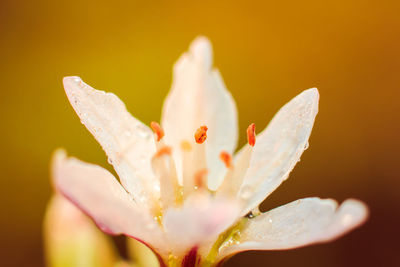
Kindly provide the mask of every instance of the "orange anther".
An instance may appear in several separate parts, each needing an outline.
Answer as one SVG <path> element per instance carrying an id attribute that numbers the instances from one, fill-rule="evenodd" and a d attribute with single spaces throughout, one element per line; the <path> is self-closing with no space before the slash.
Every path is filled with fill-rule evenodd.
<path id="1" fill-rule="evenodd" d="M 198 170 L 194 175 L 194 184 L 197 189 L 204 187 L 205 181 L 206 183 L 205 178 L 208 173 L 208 171 L 205 167 L 204 169 Z"/>
<path id="2" fill-rule="evenodd" d="M 247 129 L 247 135 L 248 143 L 249 145 L 254 147 L 256 139 L 255 130 L 255 124 L 253 123 L 249 125 Z"/>
<path id="3" fill-rule="evenodd" d="M 150 124 L 151 127 L 154 132 L 157 136 L 157 141 L 159 141 L 163 138 L 164 134 L 164 130 L 161 127 L 157 122 L 152 121 Z"/>
<path id="4" fill-rule="evenodd" d="M 196 143 L 201 144 L 206 140 L 207 136 L 206 131 L 207 133 L 208 127 L 206 126 L 201 126 L 201 127 L 197 129 L 194 136 L 195 138 Z"/>
<path id="5" fill-rule="evenodd" d="M 164 146 L 158 150 L 154 156 L 155 157 L 160 157 L 166 155 L 171 155 L 172 151 L 171 147 L 167 146 Z"/>
<path id="6" fill-rule="evenodd" d="M 231 168 L 232 166 L 232 157 L 228 152 L 224 151 L 223 150 L 220 154 L 220 158 L 224 163 L 227 168 Z"/>

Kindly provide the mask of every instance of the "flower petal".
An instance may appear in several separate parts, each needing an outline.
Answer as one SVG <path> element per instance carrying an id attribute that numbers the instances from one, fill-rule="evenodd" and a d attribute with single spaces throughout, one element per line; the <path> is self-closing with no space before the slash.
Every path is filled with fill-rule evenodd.
<path id="1" fill-rule="evenodd" d="M 304 91 L 282 107 L 262 133 L 257 136 L 257 140 L 253 150 L 249 168 L 245 176 L 244 181 L 239 194 L 243 199 L 247 200 L 247 205 L 241 214 L 245 214 L 256 207 L 286 179 L 291 171 L 299 160 L 301 155 L 308 145 L 308 141 L 318 109 L 318 103 L 319 95 L 317 89 L 313 88 Z"/>
<path id="2" fill-rule="evenodd" d="M 125 189 L 132 194 L 136 201 L 141 201 L 146 202 L 150 198 L 149 194 L 154 193 L 157 186 L 157 181 L 151 170 L 150 161 L 151 157 L 155 152 L 155 148 L 152 131 L 146 126 L 130 115 L 122 101 L 114 94 L 96 90 L 86 84 L 78 77 L 65 77 L 63 81 L 66 93 L 71 104 L 83 123 L 101 145 L 107 154 L 109 161 L 114 167 Z"/>
<path id="3" fill-rule="evenodd" d="M 65 151 L 57 151 L 53 157 L 52 174 L 56 188 L 67 198 L 74 203 L 83 211 L 89 215 L 102 230 L 110 234 L 124 234 L 133 237 L 142 241 L 159 251 L 163 248 L 163 238 L 161 230 L 144 206 L 134 201 L 113 176 L 112 174 L 99 166 L 83 162 L 73 158 L 67 158 Z"/>
<path id="4" fill-rule="evenodd" d="M 272 210 L 247 221 L 237 241 L 240 244 L 225 247 L 220 250 L 220 259 L 239 252 L 249 250 L 270 250 L 289 249 L 303 246 L 315 243 L 327 242 L 337 238 L 353 229 L 361 224 L 366 220 L 368 213 L 367 207 L 362 202 L 352 199 L 345 200 L 338 209 L 337 202 L 331 199 L 305 198 L 290 203 Z"/>
<path id="5" fill-rule="evenodd" d="M 182 181 L 182 157 L 180 147 L 182 140 L 193 142 L 196 129 L 203 125 L 208 126 L 206 145 L 207 163 L 209 171 L 208 185 L 212 189 L 216 189 L 224 175 L 219 175 L 221 171 L 225 171 L 223 163 L 218 159 L 220 151 L 224 150 L 230 153 L 234 151 L 237 141 L 237 116 L 236 107 L 233 98 L 226 89 L 222 79 L 218 71 L 212 68 L 212 49 L 209 40 L 204 37 L 198 37 L 190 46 L 189 52 L 183 54 L 174 67 L 173 83 L 171 90 L 164 103 L 162 118 L 162 124 L 165 131 L 165 135 L 166 143 L 174 147 L 174 156 L 177 166 L 180 181 Z"/>
<path id="6" fill-rule="evenodd" d="M 77 266 L 81 265 L 102 267 L 113 266 L 118 259 L 117 251 L 113 245 L 112 240 L 98 229 L 89 218 L 78 209 L 69 201 L 60 195 L 56 193 L 52 198 L 47 208 L 44 223 L 44 236 L 46 257 L 48 266 L 58 267 L 65 266 Z"/>
<path id="7" fill-rule="evenodd" d="M 195 193 L 184 202 L 184 206 L 180 209 L 171 208 L 165 212 L 163 221 L 164 229 L 172 251 L 175 256 L 179 257 L 189 252 L 194 247 L 208 246 L 215 241 L 220 233 L 232 225 L 239 215 L 240 209 L 238 204 L 234 200 L 221 198 L 213 198 L 207 194 Z"/>

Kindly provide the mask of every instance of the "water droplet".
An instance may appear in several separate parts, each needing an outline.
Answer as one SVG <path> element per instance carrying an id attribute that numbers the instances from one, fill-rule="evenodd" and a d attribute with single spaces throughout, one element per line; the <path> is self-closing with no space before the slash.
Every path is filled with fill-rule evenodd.
<path id="1" fill-rule="evenodd" d="M 246 185 L 241 189 L 240 196 L 241 198 L 245 199 L 249 199 L 251 196 L 253 192 L 252 188 L 250 186 Z"/>
<path id="2" fill-rule="evenodd" d="M 272 223 L 272 219 L 270 217 L 268 220 L 269 223 Z"/>
<path id="3" fill-rule="evenodd" d="M 141 125 L 137 125 L 139 126 L 136 126 L 135 132 L 142 138 L 149 138 L 150 135 L 148 131 L 146 131 L 146 129 Z"/>
<path id="4" fill-rule="evenodd" d="M 304 150 L 307 150 L 309 147 L 309 142 L 307 140 L 306 146 L 305 144 Z"/>
<path id="5" fill-rule="evenodd" d="M 250 212 L 245 216 L 250 219 L 251 219 L 255 217 L 253 213 L 251 212 Z"/>
<path id="6" fill-rule="evenodd" d="M 113 163 L 113 161 L 109 156 L 107 160 L 108 162 L 108 163 L 112 165 Z"/>

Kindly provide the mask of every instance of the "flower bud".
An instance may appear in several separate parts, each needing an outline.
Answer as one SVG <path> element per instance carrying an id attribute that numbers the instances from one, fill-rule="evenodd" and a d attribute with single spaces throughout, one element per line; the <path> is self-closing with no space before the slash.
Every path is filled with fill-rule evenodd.
<path id="1" fill-rule="evenodd" d="M 54 195 L 47 208 L 44 224 L 44 233 L 45 249 L 47 265 L 53 267 L 91 266 L 102 267 L 113 267 L 117 261 L 116 252 L 111 240 L 97 228 L 91 220 L 82 212 L 66 199 L 60 195 Z"/>

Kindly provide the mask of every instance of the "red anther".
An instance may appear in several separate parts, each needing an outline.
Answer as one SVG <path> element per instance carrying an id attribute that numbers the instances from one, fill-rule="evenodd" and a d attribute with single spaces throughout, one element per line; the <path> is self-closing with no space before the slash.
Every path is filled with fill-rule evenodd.
<path id="1" fill-rule="evenodd" d="M 163 138 L 164 134 L 164 130 L 161 127 L 157 122 L 152 121 L 150 124 L 151 127 L 154 132 L 157 136 L 157 141 L 159 141 Z"/>
<path id="2" fill-rule="evenodd" d="M 255 130 L 255 125 L 256 124 L 252 123 L 248 126 L 247 131 L 247 135 L 248 143 L 249 145 L 254 147 L 256 139 Z"/>
<path id="3" fill-rule="evenodd" d="M 206 131 L 207 133 L 208 127 L 206 126 L 201 126 L 201 127 L 197 129 L 194 136 L 195 138 L 196 143 L 201 144 L 206 140 L 207 136 Z"/>
<path id="4" fill-rule="evenodd" d="M 172 154 L 172 150 L 171 147 L 167 146 L 164 146 L 158 150 L 154 156 L 154 157 L 158 157 L 166 155 L 170 155 Z"/>
<path id="5" fill-rule="evenodd" d="M 231 168 L 232 166 L 232 157 L 228 152 L 224 151 L 223 150 L 220 154 L 220 158 L 224 163 L 227 168 Z"/>
<path id="6" fill-rule="evenodd" d="M 200 188 L 204 187 L 205 181 L 206 183 L 205 178 L 208 173 L 208 171 L 206 168 L 199 170 L 194 174 L 194 184 L 197 189 Z"/>

